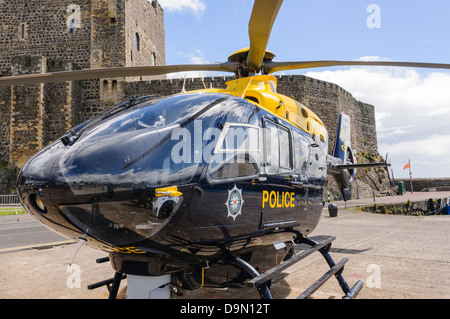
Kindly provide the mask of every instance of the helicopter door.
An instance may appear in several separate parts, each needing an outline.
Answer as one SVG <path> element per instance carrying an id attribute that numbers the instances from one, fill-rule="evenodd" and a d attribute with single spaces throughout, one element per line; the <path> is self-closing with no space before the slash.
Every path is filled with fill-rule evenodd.
<path id="1" fill-rule="evenodd" d="M 260 220 L 260 208 L 261 198 L 260 185 L 254 182 L 259 179 L 261 156 L 260 146 L 262 138 L 260 120 L 256 111 L 248 106 L 240 105 L 233 109 L 230 113 L 215 146 L 206 174 L 209 184 L 214 188 L 217 198 L 206 203 L 211 211 L 217 211 L 210 216 L 216 216 L 216 220 L 209 220 L 210 224 L 222 225 L 227 224 L 245 224 L 249 231 L 257 231 Z M 229 230 L 231 236 L 234 228 Z M 223 214 L 225 210 L 227 214 Z"/>
<path id="2" fill-rule="evenodd" d="M 287 184 L 292 174 L 293 163 L 292 158 L 292 140 L 290 130 L 284 126 L 268 119 L 264 119 L 264 141 L 265 157 L 264 159 L 267 178 L 262 185 L 262 191 L 263 195 L 262 202 L 262 227 L 282 227 L 294 223 L 293 216 L 293 209 L 295 206 L 295 193 Z"/>

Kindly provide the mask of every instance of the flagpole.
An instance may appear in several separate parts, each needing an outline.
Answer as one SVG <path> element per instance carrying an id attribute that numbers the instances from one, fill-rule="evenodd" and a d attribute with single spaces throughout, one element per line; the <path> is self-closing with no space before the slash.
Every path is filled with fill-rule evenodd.
<path id="1" fill-rule="evenodd" d="M 411 168 L 410 159 L 408 159 L 409 172 L 410 176 L 410 186 L 411 194 L 413 194 L 413 190 L 412 175 Z"/>

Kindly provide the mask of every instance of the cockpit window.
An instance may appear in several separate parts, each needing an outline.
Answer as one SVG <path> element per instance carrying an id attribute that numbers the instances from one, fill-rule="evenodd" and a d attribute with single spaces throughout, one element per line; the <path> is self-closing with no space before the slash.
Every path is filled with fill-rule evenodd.
<path id="1" fill-rule="evenodd" d="M 265 118 L 265 129 L 264 133 L 265 141 L 265 154 L 266 174 L 275 174 L 287 172 L 292 169 L 291 154 L 291 144 L 290 131 L 285 127 L 279 124 L 277 124 Z"/>
<path id="2" fill-rule="evenodd" d="M 157 187 L 164 187 L 189 183 L 201 171 L 199 167 L 206 157 L 201 155 L 202 143 L 214 144 L 215 138 L 211 143 L 203 132 L 220 131 L 214 124 L 226 114 L 229 105 L 227 96 L 217 94 L 186 94 L 167 98 L 153 103 L 146 102 L 142 105 L 125 110 L 106 119 L 87 129 L 76 143 L 68 147 L 57 163 L 63 176 L 63 181 L 75 194 L 104 193 L 111 193 Z M 153 113 L 159 117 L 153 117 Z"/>
<path id="3" fill-rule="evenodd" d="M 216 144 L 214 150 L 208 169 L 208 176 L 210 181 L 246 178 L 250 176 L 254 176 L 258 174 L 261 154 L 260 147 L 261 140 L 260 123 L 257 113 L 251 108 L 247 106 L 239 106 L 232 110 L 229 115 Z"/>
<path id="4" fill-rule="evenodd" d="M 129 109 L 125 112 L 120 112 L 115 116 L 108 118 L 101 123 L 93 130 L 89 134 L 91 138 L 113 134 L 140 130 L 145 129 L 160 128 L 181 122 L 185 119 L 194 114 L 206 106 L 211 102 L 211 97 L 207 96 L 191 95 L 178 95 L 172 97 L 161 99 L 157 99 L 139 104 Z"/>
<path id="5" fill-rule="evenodd" d="M 309 142 L 305 137 L 294 131 L 294 141 L 295 157 L 294 155 L 295 161 L 295 172 L 298 173 L 304 173 L 308 168 L 310 155 L 310 151 Z"/>

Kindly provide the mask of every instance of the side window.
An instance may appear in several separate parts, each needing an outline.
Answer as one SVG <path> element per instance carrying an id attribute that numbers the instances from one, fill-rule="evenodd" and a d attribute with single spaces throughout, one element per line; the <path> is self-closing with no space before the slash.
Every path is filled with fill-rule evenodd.
<path id="1" fill-rule="evenodd" d="M 310 153 L 309 142 L 305 137 L 300 134 L 296 132 L 294 132 L 294 150 L 295 168 L 295 172 L 297 173 L 301 173 L 305 172 L 308 168 Z"/>
<path id="2" fill-rule="evenodd" d="M 284 169 L 289 170 L 292 168 L 290 159 L 291 147 L 289 132 L 289 131 L 283 128 L 279 127 L 278 128 L 278 135 L 280 151 L 279 153 L 280 155 L 280 162 L 279 164 L 281 169 Z"/>
<path id="3" fill-rule="evenodd" d="M 278 129 L 275 123 L 270 122 L 266 122 L 265 129 L 264 134 L 265 132 L 265 140 L 266 162 L 267 167 L 268 165 L 267 173 L 277 173 L 279 166 L 279 150 Z"/>
<path id="4" fill-rule="evenodd" d="M 264 133 L 265 141 L 264 145 L 265 147 L 265 152 L 266 174 L 272 174 L 281 173 L 289 171 L 292 169 L 291 153 L 292 147 L 291 142 L 290 131 L 286 128 L 270 121 L 266 120 Z"/>
<path id="5" fill-rule="evenodd" d="M 259 174 L 260 151 L 260 129 L 258 116 L 253 110 L 247 107 L 237 107 L 230 113 L 219 137 L 208 170 L 208 176 L 210 180 L 221 180 L 245 178 L 251 176 L 255 176 Z"/>

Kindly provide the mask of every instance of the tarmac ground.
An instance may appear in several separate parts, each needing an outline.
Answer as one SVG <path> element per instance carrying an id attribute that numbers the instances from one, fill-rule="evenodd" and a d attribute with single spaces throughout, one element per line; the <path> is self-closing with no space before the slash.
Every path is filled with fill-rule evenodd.
<path id="1" fill-rule="evenodd" d="M 338 217 L 329 217 L 327 209 L 324 209 L 321 222 L 311 236 L 327 235 L 336 237 L 330 253 L 336 263 L 345 257 L 349 259 L 342 274 L 351 288 L 357 280 L 363 280 L 364 286 L 357 299 L 450 299 L 450 216 L 444 215 L 420 216 L 384 215 L 358 211 L 355 206 L 373 203 L 372 199 L 339 203 Z M 86 286 L 112 277 L 114 273 L 109 263 L 96 264 L 96 258 L 106 257 L 107 253 L 83 246 L 77 255 L 72 267 L 68 267 L 78 244 L 69 241 L 7 249 L 0 251 L 0 299 L 108 299 L 108 290 L 104 287 L 89 291 Z M 294 299 L 326 272 L 330 269 L 319 252 L 314 254 L 288 268 L 272 283 L 271 292 L 274 299 Z M 182 299 L 260 299 L 255 288 L 230 289 L 217 289 L 204 288 L 193 291 L 186 291 Z M 450 197 L 450 192 L 445 193 L 417 193 L 385 198 L 376 198 L 376 203 L 392 203 L 396 201 L 421 200 Z M 330 278 L 312 297 L 316 299 L 339 299 L 344 295 L 336 279 Z M 127 280 L 123 280 L 118 298 L 124 298 Z M 21 219 L 32 218 L 24 215 Z"/>

